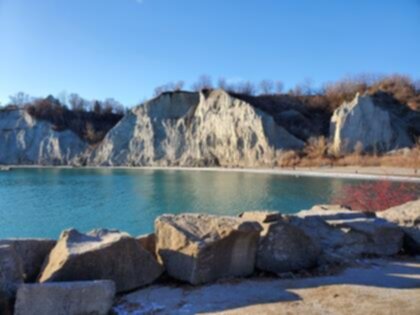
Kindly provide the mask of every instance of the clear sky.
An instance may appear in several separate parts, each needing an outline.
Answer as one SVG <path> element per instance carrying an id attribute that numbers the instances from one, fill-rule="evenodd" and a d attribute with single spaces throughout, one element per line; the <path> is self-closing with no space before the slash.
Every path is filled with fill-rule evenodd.
<path id="1" fill-rule="evenodd" d="M 223 76 L 231 81 L 243 79 L 257 81 L 264 79 L 282 80 L 288 88 L 309 77 L 317 85 L 353 74 L 364 73 L 388 74 L 397 72 L 410 75 L 416 79 L 420 78 L 420 0 L 316 0 L 108 0 L 0 0 L 0 102 L 6 103 L 9 96 L 21 90 L 34 96 L 56 95 L 63 91 L 76 92 L 89 99 L 113 97 L 129 107 L 152 95 L 154 87 L 172 80 L 184 80 L 188 87 L 200 74 L 208 74 L 214 79 Z"/>

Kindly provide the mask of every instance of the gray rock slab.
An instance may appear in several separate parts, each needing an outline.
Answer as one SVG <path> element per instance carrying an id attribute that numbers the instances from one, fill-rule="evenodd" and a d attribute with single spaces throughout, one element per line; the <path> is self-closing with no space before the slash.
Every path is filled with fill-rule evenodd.
<path id="1" fill-rule="evenodd" d="M 34 282 L 38 276 L 43 264 L 44 260 L 55 245 L 56 241 L 48 239 L 8 239 L 4 240 L 0 240 L 0 245 L 10 245 L 14 247 L 18 255 L 20 256 L 23 263 L 23 267 L 25 276 L 25 282 Z"/>
<path id="2" fill-rule="evenodd" d="M 99 280 L 97 281 L 71 282 L 43 283 L 44 284 L 24 284 L 19 287 L 15 307 L 15 315 L 32 315 L 36 314 L 49 315 L 65 315 L 88 314 L 107 315 L 114 301 L 115 291 L 115 284 L 109 280 Z"/>

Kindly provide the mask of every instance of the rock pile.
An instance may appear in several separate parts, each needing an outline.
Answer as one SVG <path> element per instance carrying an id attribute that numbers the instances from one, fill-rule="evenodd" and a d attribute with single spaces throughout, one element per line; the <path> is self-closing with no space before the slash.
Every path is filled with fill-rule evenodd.
<path id="1" fill-rule="evenodd" d="M 50 240 L 0 240 L 0 314 L 13 314 L 13 304 L 15 314 L 107 314 L 113 302 L 115 294 L 129 291 L 152 283 L 157 280 L 165 269 L 169 277 L 195 285 L 211 282 L 224 278 L 251 276 L 255 269 L 276 274 L 305 270 L 330 264 L 347 264 L 365 255 L 391 256 L 407 250 L 403 239 L 410 238 L 411 251 L 419 246 L 418 232 L 420 227 L 420 205 L 419 200 L 386 211 L 377 215 L 352 211 L 341 206 L 323 205 L 292 215 L 284 215 L 274 212 L 261 211 L 245 212 L 238 217 L 233 217 L 198 214 L 162 215 L 155 220 L 155 233 L 135 238 L 125 233 L 113 230 L 95 230 L 85 234 L 72 230 L 64 231 L 57 242 Z"/>
<path id="2" fill-rule="evenodd" d="M 56 244 L 56 240 L 42 239 L 10 239 L 6 240 L 0 240 L 0 246 L 5 245 L 9 245 L 14 248 L 17 254 L 21 259 L 23 264 L 23 277 L 26 282 L 31 282 L 35 281 L 37 277 L 41 270 L 42 265 L 45 259 Z"/>
<path id="3" fill-rule="evenodd" d="M 157 243 L 157 254 L 162 260 L 169 275 L 176 279 L 188 282 L 195 285 L 212 281 L 225 277 L 242 276 L 247 276 L 253 273 L 254 268 L 257 245 L 261 228 L 256 222 L 247 222 L 239 218 L 231 217 L 223 217 L 208 215 L 182 214 L 180 215 L 164 215 L 157 218 L 155 224 Z"/>
<path id="4" fill-rule="evenodd" d="M 17 254 L 13 247 L 9 245 L 0 245 L 0 314 L 11 314 L 10 308 L 11 310 L 12 303 L 18 287 L 23 281 L 23 267 L 21 258 Z"/>
<path id="5" fill-rule="evenodd" d="M 64 231 L 61 235 L 56 245 L 52 250 L 45 262 L 39 278 L 39 282 L 70 281 L 90 280 L 109 279 L 115 282 L 117 292 L 128 291 L 151 283 L 159 277 L 163 270 L 152 255 L 148 251 L 144 249 L 136 239 L 123 232 L 102 229 L 92 231 L 86 234 L 83 234 L 73 229 Z"/>
<path id="6" fill-rule="evenodd" d="M 320 249 L 319 245 L 306 235 L 302 229 L 291 224 L 279 214 L 274 212 L 244 212 L 239 216 L 246 220 L 254 220 L 260 223 L 263 228 L 260 237 L 257 254 L 256 267 L 261 270 L 276 273 L 288 272 L 311 268 L 317 265 L 320 253 Z"/>
<path id="7" fill-rule="evenodd" d="M 385 220 L 378 218 L 373 213 L 356 212 L 340 206 L 334 205 L 323 205 L 316 206 L 309 210 L 300 212 L 295 216 L 289 216 L 291 224 L 299 227 L 312 239 L 318 242 L 322 248 L 323 258 L 328 262 L 337 262 L 351 260 L 362 255 L 370 255 L 389 256 L 397 254 L 402 249 L 403 234 L 402 230 L 396 225 Z"/>
<path id="8" fill-rule="evenodd" d="M 391 222 L 395 223 L 403 229 L 405 235 L 404 242 L 404 247 L 407 252 L 414 254 L 420 254 L 420 200 L 416 200 L 399 206 L 393 207 L 385 211 L 377 213 L 377 216 Z"/>

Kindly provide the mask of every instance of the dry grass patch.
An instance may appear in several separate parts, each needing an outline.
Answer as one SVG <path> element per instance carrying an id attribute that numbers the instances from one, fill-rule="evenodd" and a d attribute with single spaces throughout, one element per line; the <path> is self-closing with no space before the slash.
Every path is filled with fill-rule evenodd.
<path id="1" fill-rule="evenodd" d="M 327 141 L 323 136 L 318 138 L 310 139 L 305 147 L 302 151 L 287 151 L 281 155 L 277 162 L 278 167 L 317 167 L 328 166 L 332 167 L 337 166 L 353 166 L 376 167 L 384 166 L 391 167 L 402 167 L 420 169 L 420 142 L 414 147 L 410 149 L 402 149 L 386 154 L 364 154 L 357 150 L 353 153 L 348 155 L 336 156 L 332 154 Z"/>

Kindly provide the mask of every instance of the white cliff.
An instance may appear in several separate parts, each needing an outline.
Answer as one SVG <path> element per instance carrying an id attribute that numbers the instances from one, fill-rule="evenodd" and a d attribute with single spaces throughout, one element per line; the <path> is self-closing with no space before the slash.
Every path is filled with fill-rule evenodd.
<path id="1" fill-rule="evenodd" d="M 171 165 L 190 166 L 216 165 L 221 166 L 244 166 L 273 165 L 278 150 L 285 149 L 298 149 L 303 147 L 304 143 L 277 124 L 271 116 L 242 100 L 235 98 L 220 89 L 206 93 L 196 93 L 180 92 L 166 93 L 133 109 L 109 132 L 103 141 L 94 151 L 89 160 L 89 164 L 102 165 L 132 165 L 136 166 L 149 165 L 167 166 Z"/>
<path id="2" fill-rule="evenodd" d="M 358 93 L 352 101 L 343 103 L 334 113 L 331 119 L 330 130 L 330 136 L 334 153 L 341 154 L 349 153 L 359 149 L 363 152 L 385 152 L 399 148 L 410 147 L 414 144 L 413 136 L 410 132 L 410 124 L 407 119 L 415 120 L 419 123 L 418 116 L 414 112 L 407 115 L 402 112 L 403 105 L 386 102 L 383 99 L 369 95 L 360 96 Z M 404 111 L 408 112 L 409 108 Z"/>
<path id="3" fill-rule="evenodd" d="M 22 109 L 16 109 L 12 110 L 0 110 L 0 164 L 9 164 L 30 165 L 34 164 L 43 165 L 65 165 L 70 163 L 74 158 L 82 153 L 87 148 L 87 144 L 79 138 L 76 134 L 69 130 L 61 131 L 55 131 L 50 123 L 42 120 L 38 120 L 34 118 Z"/>

